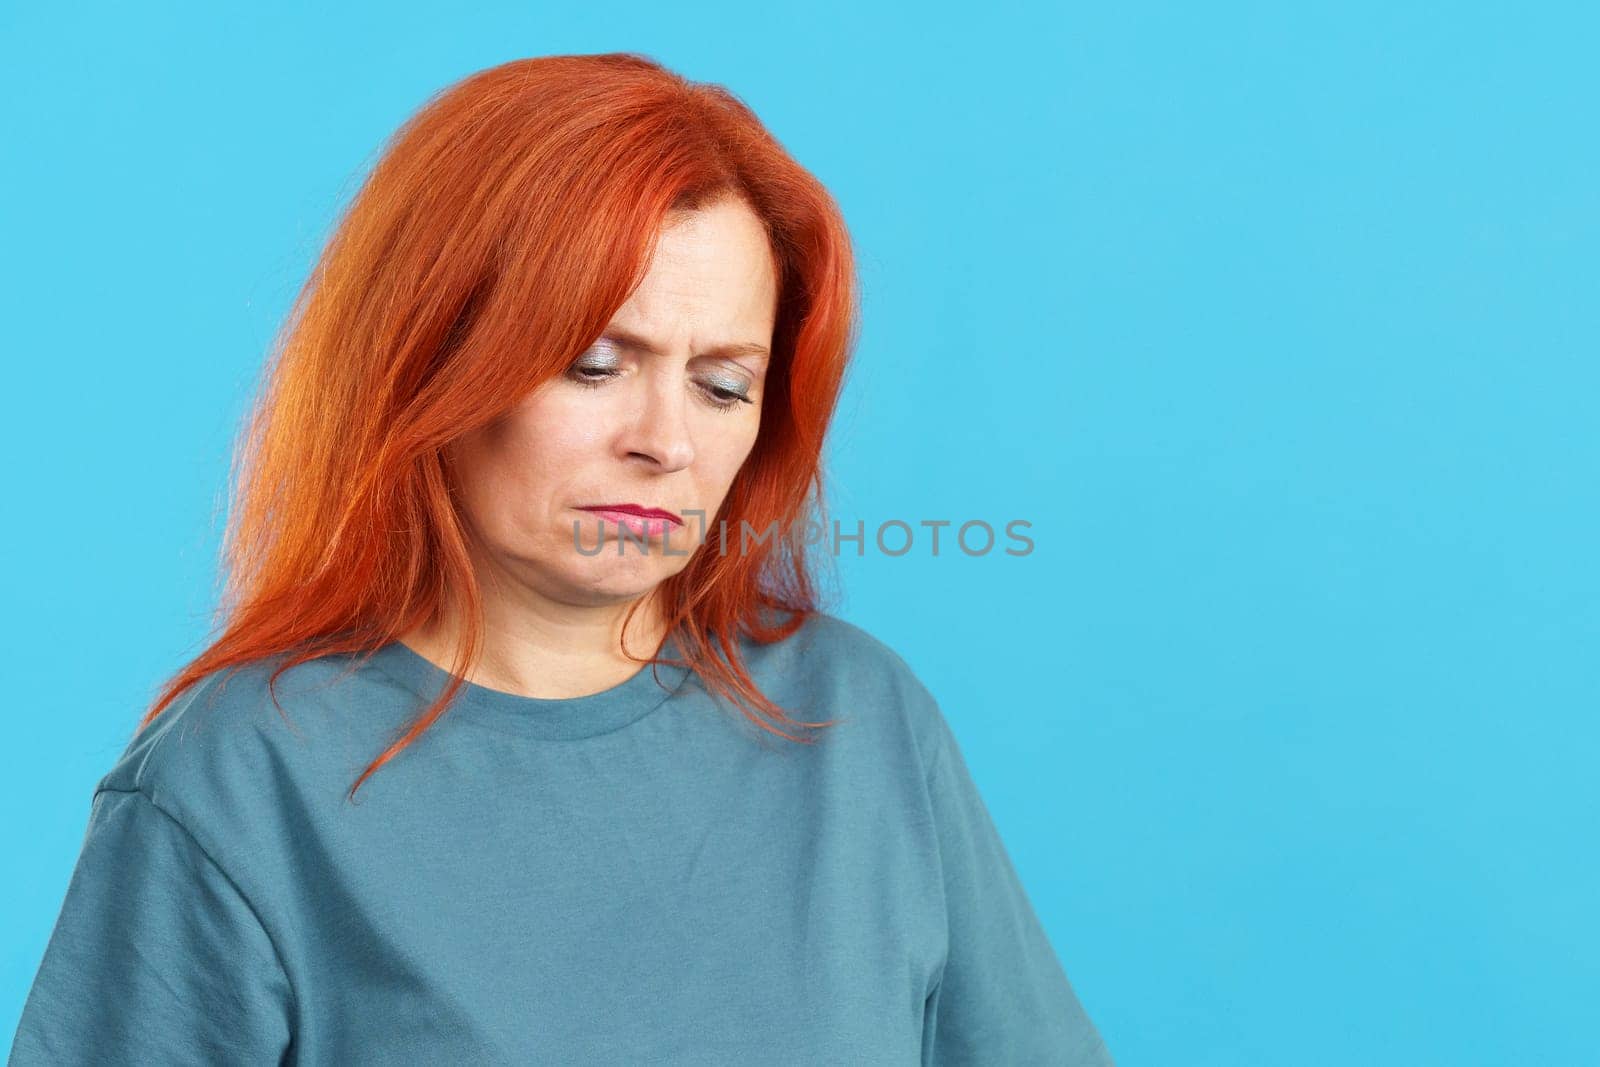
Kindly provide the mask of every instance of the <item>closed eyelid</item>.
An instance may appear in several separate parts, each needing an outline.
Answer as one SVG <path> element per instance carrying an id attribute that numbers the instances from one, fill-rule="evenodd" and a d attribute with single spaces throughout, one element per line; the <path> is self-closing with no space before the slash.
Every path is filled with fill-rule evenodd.
<path id="1" fill-rule="evenodd" d="M 737 357 L 708 354 L 694 359 L 691 363 L 705 363 L 716 369 L 720 369 L 729 377 L 738 379 L 741 384 L 757 385 L 764 378 L 763 369 L 755 369 Z M 603 338 L 579 355 L 575 363 L 586 365 L 615 365 L 621 361 L 622 355 L 615 344 Z"/>
<path id="2" fill-rule="evenodd" d="M 704 380 L 705 384 L 712 388 L 720 389 L 746 396 L 755 385 L 754 381 L 741 376 L 729 375 L 708 375 Z"/>
<path id="3" fill-rule="evenodd" d="M 735 361 L 723 359 L 712 369 L 691 376 L 703 388 L 723 391 L 747 398 L 761 385 L 761 377 Z M 568 378 L 588 372 L 603 372 L 609 380 L 623 373 L 623 361 L 613 356 L 587 351 L 570 366 Z M 587 383 L 595 383 L 598 379 L 582 379 Z"/>

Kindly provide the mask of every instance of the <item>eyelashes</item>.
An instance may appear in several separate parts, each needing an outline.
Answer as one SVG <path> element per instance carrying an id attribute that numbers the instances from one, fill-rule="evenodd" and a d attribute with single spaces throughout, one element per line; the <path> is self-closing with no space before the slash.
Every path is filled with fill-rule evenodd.
<path id="1" fill-rule="evenodd" d="M 725 379 L 699 383 L 701 394 L 708 406 L 718 411 L 731 412 L 741 403 L 754 404 L 753 400 L 743 390 L 740 383 Z M 592 389 L 600 387 L 620 372 L 611 367 L 592 364 L 576 363 L 568 371 L 565 378 L 579 386 Z"/>

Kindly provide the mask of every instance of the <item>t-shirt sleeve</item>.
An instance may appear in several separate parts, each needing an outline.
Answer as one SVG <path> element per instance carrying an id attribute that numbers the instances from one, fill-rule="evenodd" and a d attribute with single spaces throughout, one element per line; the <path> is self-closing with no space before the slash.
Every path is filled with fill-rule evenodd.
<path id="1" fill-rule="evenodd" d="M 101 788 L 93 798 L 87 832 L 58 917 L 24 1007 L 9 1062 L 12 1067 L 40 1064 L 279 1064 L 290 1044 L 291 987 L 272 943 L 247 900 L 186 829 L 142 792 Z"/>
<path id="2" fill-rule="evenodd" d="M 1078 999 L 1034 911 L 948 724 L 939 716 L 939 741 L 930 760 L 928 783 L 938 838 L 948 924 L 948 954 L 940 979 L 925 1005 L 923 1062 L 934 1067 L 963 1064 L 1060 1065 L 1064 1067 L 1101 1067 L 1115 1062 Z"/>

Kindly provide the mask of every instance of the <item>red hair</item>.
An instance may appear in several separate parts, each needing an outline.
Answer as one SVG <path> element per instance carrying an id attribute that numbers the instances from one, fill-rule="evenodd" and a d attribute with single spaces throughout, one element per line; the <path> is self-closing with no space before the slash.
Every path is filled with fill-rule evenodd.
<path id="1" fill-rule="evenodd" d="M 812 515 L 825 530 L 820 454 L 858 331 L 858 297 L 849 235 L 833 197 L 777 141 L 743 102 L 721 86 L 689 81 L 641 54 L 614 53 L 521 58 L 474 74 L 434 95 L 398 129 L 338 224 L 276 338 L 257 402 L 235 452 L 233 508 L 222 540 L 225 580 L 216 639 L 164 686 L 141 729 L 201 678 L 269 657 L 282 657 L 267 687 L 292 666 L 332 653 L 367 654 L 455 607 L 461 622 L 456 662 L 446 690 L 353 783 L 348 794 L 437 720 L 458 692 L 483 640 L 481 601 L 442 452 L 452 440 L 511 411 L 531 389 L 559 375 L 600 333 L 644 276 L 666 216 L 730 195 L 742 199 L 765 224 L 777 271 L 779 299 L 759 435 L 716 516 L 709 516 L 707 543 L 655 591 L 679 650 L 712 692 L 735 701 L 756 724 L 789 740 L 805 741 L 771 725 L 832 726 L 792 719 L 758 690 L 740 659 L 738 635 L 766 644 L 793 634 L 818 607 L 803 528 Z M 708 551 L 719 520 L 782 533 L 731 554 Z"/>

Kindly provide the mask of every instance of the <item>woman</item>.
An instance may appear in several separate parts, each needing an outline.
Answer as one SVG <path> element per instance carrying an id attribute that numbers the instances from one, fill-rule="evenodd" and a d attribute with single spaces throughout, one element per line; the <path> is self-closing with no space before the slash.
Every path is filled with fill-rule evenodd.
<path id="1" fill-rule="evenodd" d="M 848 233 L 826 192 L 726 90 L 684 80 L 641 56 L 615 54 L 519 60 L 472 76 L 435 98 L 399 131 L 345 217 L 295 306 L 241 454 L 245 462 L 225 544 L 229 579 L 222 635 L 168 685 L 94 795 L 89 831 L 17 1033 L 12 1063 L 1111 1063 L 1029 904 L 935 700 L 893 650 L 817 608 L 812 573 L 823 439 L 854 338 L 856 298 Z"/>

